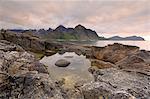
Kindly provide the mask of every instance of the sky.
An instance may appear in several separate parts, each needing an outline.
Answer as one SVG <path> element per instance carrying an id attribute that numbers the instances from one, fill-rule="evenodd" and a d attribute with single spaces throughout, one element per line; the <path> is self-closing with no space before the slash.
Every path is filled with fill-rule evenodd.
<path id="1" fill-rule="evenodd" d="M 0 28 L 10 29 L 8 28 L 34 29 L 44 28 L 46 29 L 51 28 L 55 28 L 60 25 L 64 25 L 66 27 L 74 27 L 79 24 L 96 31 L 98 35 L 107 37 L 119 35 L 120 36 L 130 36 L 135 35 L 144 37 L 146 40 L 150 40 L 150 0 L 0 0 Z"/>

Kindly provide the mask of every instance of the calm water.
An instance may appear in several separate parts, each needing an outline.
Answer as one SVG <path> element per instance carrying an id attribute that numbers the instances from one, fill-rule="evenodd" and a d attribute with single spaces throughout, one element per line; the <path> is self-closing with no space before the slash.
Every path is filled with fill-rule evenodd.
<path id="1" fill-rule="evenodd" d="M 88 72 L 88 68 L 90 67 L 90 61 L 84 56 L 83 55 L 79 56 L 73 52 L 74 53 L 68 52 L 64 53 L 66 54 L 61 55 L 57 53 L 57 54 L 50 56 L 46 57 L 48 56 L 43 57 L 40 61 L 40 62 L 49 67 L 49 71 L 51 76 L 54 80 L 58 80 L 62 78 L 65 78 L 66 82 L 65 82 L 67 87 L 71 87 L 78 81 L 80 81 L 89 82 L 93 80 L 93 76 Z M 55 62 L 60 59 L 65 59 L 71 62 L 71 64 L 67 67 L 59 67 L 55 66 Z M 72 57 L 73 58 L 68 58 L 68 57 Z"/>
<path id="2" fill-rule="evenodd" d="M 124 44 L 127 45 L 132 45 L 140 47 L 140 49 L 150 50 L 150 41 L 98 41 L 96 42 L 92 45 L 99 46 L 105 46 L 109 44 L 118 43 Z"/>
<path id="3" fill-rule="evenodd" d="M 109 44 L 118 43 L 119 43 L 127 45 L 131 45 L 140 47 L 140 49 L 149 50 L 150 50 L 150 41 L 107 41 L 109 40 L 105 41 L 102 40 L 98 41 L 89 41 L 75 42 L 71 42 L 74 43 L 88 45 L 89 45 L 93 46 L 91 45 L 96 46 L 103 47 Z"/>

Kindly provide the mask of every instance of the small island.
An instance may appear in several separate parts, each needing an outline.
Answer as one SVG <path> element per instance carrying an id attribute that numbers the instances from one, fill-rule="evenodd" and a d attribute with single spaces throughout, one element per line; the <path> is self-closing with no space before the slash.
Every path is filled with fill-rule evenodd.
<path id="1" fill-rule="evenodd" d="M 112 40 L 121 41 L 130 41 L 128 40 L 133 41 L 145 41 L 145 39 L 139 36 L 135 36 L 123 37 L 118 36 L 115 36 L 108 38 L 108 40 Z"/>

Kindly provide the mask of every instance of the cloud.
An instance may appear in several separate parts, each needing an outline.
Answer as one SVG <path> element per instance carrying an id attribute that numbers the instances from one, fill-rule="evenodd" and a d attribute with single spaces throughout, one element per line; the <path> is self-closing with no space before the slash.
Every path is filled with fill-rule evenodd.
<path id="1" fill-rule="evenodd" d="M 150 1 L 148 0 L 1 0 L 0 3 L 0 28 L 47 28 L 51 27 L 54 28 L 60 24 L 64 25 L 68 27 L 73 27 L 78 24 L 82 24 L 89 28 L 94 29 L 99 33 L 101 34 L 108 35 L 118 34 L 123 35 L 130 35 L 132 32 L 132 35 L 146 35 L 150 33 L 149 26 L 150 28 Z"/>

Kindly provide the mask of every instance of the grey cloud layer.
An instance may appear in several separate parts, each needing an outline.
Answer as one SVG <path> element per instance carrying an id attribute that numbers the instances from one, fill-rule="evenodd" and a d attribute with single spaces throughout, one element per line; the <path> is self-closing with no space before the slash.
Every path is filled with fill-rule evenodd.
<path id="1" fill-rule="evenodd" d="M 145 33 L 146 36 L 150 31 L 149 29 L 150 25 L 150 0 L 0 0 L 0 28 L 14 28 L 18 27 L 35 28 L 43 28 L 55 27 L 61 24 L 72 27 L 78 24 L 82 24 L 88 27 L 88 28 L 92 28 L 96 30 L 98 33 L 105 32 L 108 34 L 115 33 L 124 33 L 128 34 L 132 32 L 139 34 L 140 33 Z"/>

